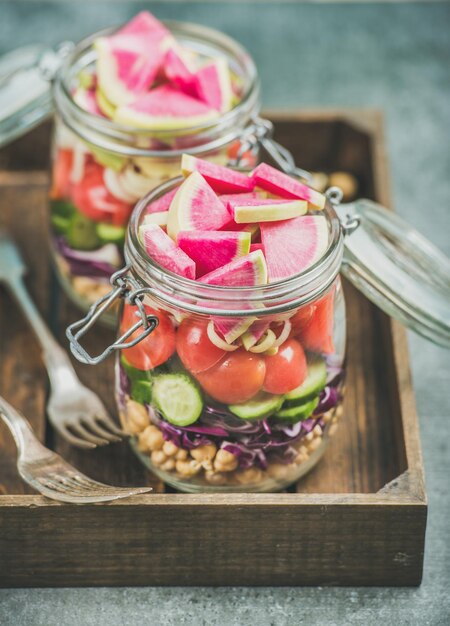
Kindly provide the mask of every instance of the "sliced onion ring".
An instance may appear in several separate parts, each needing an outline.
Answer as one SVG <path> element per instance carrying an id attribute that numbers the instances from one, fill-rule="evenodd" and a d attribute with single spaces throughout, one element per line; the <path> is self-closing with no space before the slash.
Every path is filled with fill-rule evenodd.
<path id="1" fill-rule="evenodd" d="M 257 353 L 261 353 L 265 352 L 271 348 L 272 348 L 274 344 L 276 339 L 276 334 L 271 330 L 269 328 L 263 336 L 263 339 L 249 349 L 250 352 Z"/>
<path id="2" fill-rule="evenodd" d="M 219 336 L 215 330 L 213 319 L 209 321 L 207 328 L 207 334 L 210 341 L 217 347 L 225 351 L 231 352 L 236 350 L 240 346 L 236 345 L 231 345 L 227 343 L 221 338 Z"/>
<path id="3" fill-rule="evenodd" d="M 278 347 L 282 345 L 288 338 L 291 331 L 292 326 L 291 321 L 287 320 L 284 322 L 284 326 L 282 331 L 279 336 L 273 344 L 273 347 Z"/>

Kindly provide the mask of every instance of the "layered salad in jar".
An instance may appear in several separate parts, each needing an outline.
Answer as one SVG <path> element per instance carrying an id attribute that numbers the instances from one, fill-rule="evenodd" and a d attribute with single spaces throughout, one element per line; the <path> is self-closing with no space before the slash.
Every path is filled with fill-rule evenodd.
<path id="1" fill-rule="evenodd" d="M 270 301 L 254 303 L 251 291 L 283 284 L 316 265 L 326 253 L 329 245 L 329 224 L 324 214 L 325 196 L 263 162 L 247 175 L 185 154 L 182 160 L 183 182 L 147 204 L 140 219 L 139 241 L 148 263 L 169 275 L 183 277 L 187 298 L 211 287 L 246 289 L 238 308 L 248 310 L 248 314 L 236 317 L 224 310 L 224 315 L 205 315 L 182 307 L 164 306 L 159 299 L 144 298 L 146 314 L 158 317 L 158 326 L 147 338 L 120 353 L 116 369 L 117 395 L 122 424 L 133 437 L 133 445 L 144 462 L 166 482 L 184 491 L 275 491 L 295 481 L 316 463 L 336 425 L 341 409 L 345 339 L 345 308 L 338 276 L 305 304 L 270 314 Z M 135 306 L 124 303 L 120 326 L 121 335 L 140 319 Z M 262 306 L 267 306 L 267 315 L 251 315 Z"/>
<path id="2" fill-rule="evenodd" d="M 93 41 L 94 60 L 75 75 L 70 86 L 71 98 L 80 111 L 98 120 L 99 137 L 104 129 L 132 129 L 137 147 L 152 152 L 152 156 L 128 156 L 126 142 L 120 141 L 111 149 L 104 149 L 102 142 L 90 141 L 74 132 L 60 116 L 56 117 L 50 207 L 54 254 L 59 276 L 71 296 L 84 308 L 108 291 L 109 276 L 123 264 L 123 247 L 127 223 L 135 202 L 162 182 L 178 174 L 181 158 L 172 154 L 205 143 L 208 128 L 218 124 L 223 116 L 240 102 L 243 91 L 242 77 L 233 71 L 226 55 L 218 53 L 208 57 L 208 50 L 193 49 L 179 41 L 168 28 L 148 12 L 142 12 L 113 34 L 99 37 Z M 215 162 L 225 164 L 236 157 L 241 142 L 234 140 L 219 149 L 208 152 L 205 156 Z M 254 155 L 247 153 L 243 160 L 250 164 L 254 163 Z"/>

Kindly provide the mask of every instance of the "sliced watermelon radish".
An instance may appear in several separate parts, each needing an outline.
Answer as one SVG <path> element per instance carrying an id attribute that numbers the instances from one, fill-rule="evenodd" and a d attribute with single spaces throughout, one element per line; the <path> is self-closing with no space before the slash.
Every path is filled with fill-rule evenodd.
<path id="1" fill-rule="evenodd" d="M 256 199 L 232 200 L 228 202 L 228 209 L 233 218 L 236 223 L 256 223 L 272 221 L 279 221 L 301 216 L 307 212 L 307 202 L 303 200 L 290 200 L 262 199 L 258 198 Z"/>
<path id="2" fill-rule="evenodd" d="M 183 183 L 178 189 L 170 205 L 167 229 L 168 234 L 175 240 L 180 231 L 195 230 L 218 230 L 231 221 L 227 210 L 211 188 L 201 174 L 195 171 Z"/>
<path id="3" fill-rule="evenodd" d="M 237 202 L 256 199 L 259 198 L 265 198 L 267 194 L 260 194 L 255 191 L 247 192 L 229 194 L 220 194 L 219 198 L 228 209 L 229 207 L 229 203 L 232 202 L 237 201 Z M 234 216 L 231 214 L 232 218 Z"/>
<path id="4" fill-rule="evenodd" d="M 142 225 L 155 224 L 159 226 L 164 230 L 168 229 L 167 228 L 168 215 L 168 211 L 162 211 L 158 212 L 148 213 L 144 218 Z"/>
<path id="5" fill-rule="evenodd" d="M 251 243 L 250 248 L 250 252 L 255 252 L 253 251 L 259 250 L 264 251 L 262 243 Z"/>
<path id="6" fill-rule="evenodd" d="M 182 231 L 178 233 L 177 240 L 178 246 L 196 263 L 197 277 L 203 276 L 205 274 L 225 265 L 238 258 L 248 254 L 250 249 L 251 236 L 250 233 L 243 231 L 239 232 L 219 231 Z"/>
<path id="7" fill-rule="evenodd" d="M 104 115 L 98 104 L 95 91 L 94 89 L 87 89 L 79 86 L 73 94 L 73 99 L 76 104 L 81 108 L 86 111 L 92 114 L 104 117 Z"/>
<path id="8" fill-rule="evenodd" d="M 291 277 L 305 270 L 322 257 L 327 248 L 328 242 L 328 228 L 325 216 L 311 216 L 307 215 L 279 222 L 264 222 L 260 224 L 262 244 L 267 263 L 269 282 L 274 282 Z"/>
<path id="9" fill-rule="evenodd" d="M 157 131 L 170 130 L 179 130 L 184 128 L 197 126 L 211 122 L 217 118 L 219 113 L 204 103 L 182 92 L 168 84 L 164 84 L 139 97 L 135 102 L 117 108 L 114 115 L 114 121 L 121 124 L 130 125 L 134 127 Z"/>
<path id="10" fill-rule="evenodd" d="M 265 163 L 261 163 L 252 172 L 251 177 L 255 186 L 257 186 L 283 198 L 295 198 L 305 200 L 312 205 L 313 208 L 320 210 L 324 208 L 325 204 L 325 196 L 286 174 L 276 169 Z"/>
<path id="11" fill-rule="evenodd" d="M 148 255 L 163 268 L 181 276 L 194 280 L 196 271 L 195 266 L 195 262 L 189 258 L 159 226 L 155 224 L 141 224 L 139 231 L 139 235 Z"/>
<path id="12" fill-rule="evenodd" d="M 229 193 L 236 193 L 252 191 L 254 186 L 251 178 L 244 174 L 230 169 L 224 166 L 218 165 L 195 157 L 187 154 L 183 154 L 181 165 L 182 172 L 185 177 L 195 171 L 199 172 L 207 181 L 216 192 L 224 194 Z"/>
<path id="13" fill-rule="evenodd" d="M 205 65 L 196 72 L 194 82 L 197 96 L 206 103 L 218 111 L 223 113 L 230 110 L 232 106 L 233 96 L 230 72 L 227 60 L 224 55 Z"/>
<path id="14" fill-rule="evenodd" d="M 213 321 L 215 329 L 224 337 L 225 341 L 229 344 L 233 343 L 237 339 L 245 334 L 251 325 L 255 322 L 256 318 L 251 316 L 247 317 L 237 318 L 214 317 Z"/>
<path id="15" fill-rule="evenodd" d="M 168 211 L 171 203 L 178 190 L 178 186 L 162 196 L 150 203 L 147 207 L 147 213 L 157 213 L 165 211 Z"/>
<path id="16" fill-rule="evenodd" d="M 182 55 L 178 49 L 171 47 L 166 52 L 164 60 L 164 74 L 168 81 L 185 93 L 193 97 L 198 97 L 196 86 L 195 75 L 191 70 L 187 61 Z"/>
<path id="17" fill-rule="evenodd" d="M 263 319 L 256 319 L 251 325 L 242 337 L 242 343 L 245 349 L 248 350 L 256 344 L 259 343 L 258 342 L 270 326 L 270 322 Z"/>
<path id="18" fill-rule="evenodd" d="M 261 250 L 257 250 L 241 258 L 239 258 L 201 277 L 200 282 L 213 285 L 218 285 L 230 287 L 251 286 L 255 286 L 262 285 L 267 283 L 267 268 L 265 258 Z"/>
<path id="19" fill-rule="evenodd" d="M 95 92 L 96 101 L 99 108 L 103 115 L 111 119 L 113 118 L 116 108 L 106 97 L 102 90 L 98 87 Z"/>

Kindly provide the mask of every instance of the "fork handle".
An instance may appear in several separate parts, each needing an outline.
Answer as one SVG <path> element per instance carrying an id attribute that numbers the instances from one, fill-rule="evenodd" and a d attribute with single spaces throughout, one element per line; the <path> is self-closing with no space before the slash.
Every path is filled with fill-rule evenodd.
<path id="1" fill-rule="evenodd" d="M 34 433 L 30 424 L 26 418 L 9 404 L 4 398 L 0 396 L 0 416 L 11 432 L 17 447 L 19 453 L 19 457 L 24 454 L 26 446 L 32 444 L 34 446 L 38 445 L 40 447 L 41 445 Z"/>
<path id="2" fill-rule="evenodd" d="M 63 386 L 77 377 L 74 369 L 67 354 L 54 338 L 48 327 L 44 321 L 25 286 L 21 277 L 16 275 L 12 277 L 8 280 L 8 285 L 16 300 L 21 307 L 24 313 L 35 333 L 40 343 L 43 350 L 43 358 L 50 380 L 52 386 Z"/>

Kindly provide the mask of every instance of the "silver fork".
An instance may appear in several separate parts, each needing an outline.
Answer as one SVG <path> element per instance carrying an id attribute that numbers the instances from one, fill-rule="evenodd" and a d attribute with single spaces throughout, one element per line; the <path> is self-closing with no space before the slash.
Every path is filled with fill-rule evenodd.
<path id="1" fill-rule="evenodd" d="M 9 287 L 34 330 L 43 350 L 43 359 L 50 379 L 51 391 L 47 407 L 47 411 L 50 421 L 65 439 L 76 446 L 84 448 L 94 448 L 98 445 L 103 445 L 120 440 L 125 434 L 113 421 L 99 397 L 79 380 L 67 354 L 55 340 L 39 313 L 24 285 L 23 279 L 26 269 L 19 252 L 11 238 L 4 232 L 0 230 L 0 282 L 4 282 Z"/>
<path id="2" fill-rule="evenodd" d="M 0 396 L 0 416 L 9 428 L 17 445 L 18 453 L 17 467 L 20 475 L 25 482 L 45 496 L 56 500 L 73 503 L 105 502 L 152 491 L 151 487 L 131 488 L 113 487 L 91 479 L 77 470 L 58 455 L 41 444 L 34 434 L 27 419 Z"/>

